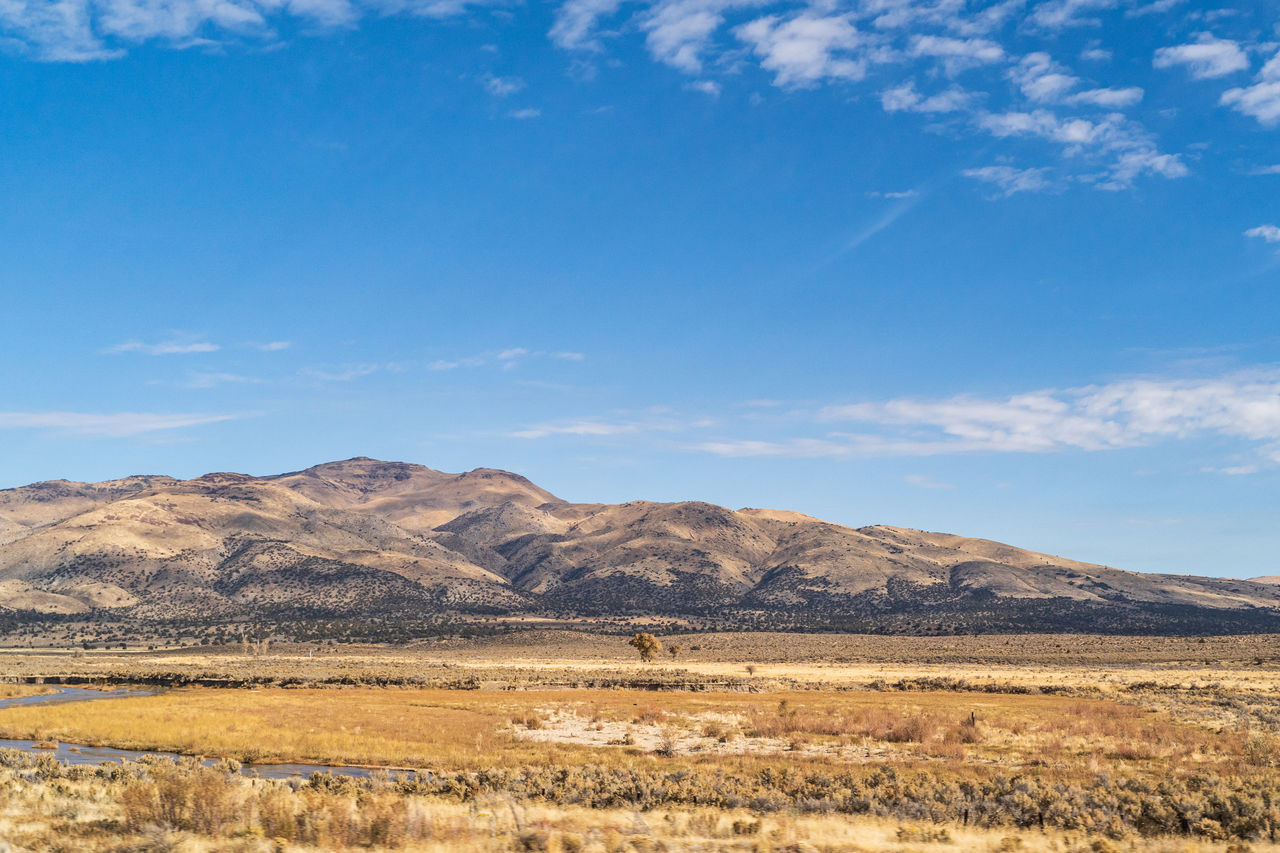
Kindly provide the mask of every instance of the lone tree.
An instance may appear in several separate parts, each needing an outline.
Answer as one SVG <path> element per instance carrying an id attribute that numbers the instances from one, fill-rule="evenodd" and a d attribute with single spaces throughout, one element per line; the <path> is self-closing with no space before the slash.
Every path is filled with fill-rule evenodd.
<path id="1" fill-rule="evenodd" d="M 649 662 L 653 660 L 662 650 L 662 646 L 659 640 L 650 633 L 638 633 L 627 643 L 636 649 L 644 661 Z"/>
<path id="2" fill-rule="evenodd" d="M 674 662 L 676 660 L 683 649 L 682 645 L 677 643 L 678 644 L 673 644 L 668 647 L 668 652 Z"/>

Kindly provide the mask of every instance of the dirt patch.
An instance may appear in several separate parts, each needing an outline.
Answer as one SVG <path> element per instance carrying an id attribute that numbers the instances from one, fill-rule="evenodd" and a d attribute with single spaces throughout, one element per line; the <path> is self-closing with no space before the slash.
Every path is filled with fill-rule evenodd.
<path id="1" fill-rule="evenodd" d="M 563 709 L 537 708 L 538 717 L 512 723 L 512 730 L 516 738 L 533 742 L 623 748 L 661 755 L 772 755 L 789 754 L 798 757 L 817 757 L 857 763 L 907 758 L 918 760 L 929 757 L 896 746 L 866 739 L 861 743 L 844 743 L 800 737 L 792 738 L 749 736 L 741 732 L 745 721 L 737 715 L 720 713 L 693 714 L 671 721 L 621 721 L 591 718 Z"/>

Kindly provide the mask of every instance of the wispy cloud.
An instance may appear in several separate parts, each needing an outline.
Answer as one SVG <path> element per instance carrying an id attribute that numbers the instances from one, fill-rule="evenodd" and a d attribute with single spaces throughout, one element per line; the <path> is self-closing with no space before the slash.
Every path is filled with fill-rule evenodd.
<path id="1" fill-rule="evenodd" d="M 521 91 L 527 86 L 522 78 L 515 76 L 505 77 L 486 75 L 483 79 L 484 87 L 489 93 L 497 97 L 507 97 Z"/>
<path id="2" fill-rule="evenodd" d="M 997 185 L 1001 191 L 1000 195 L 1007 197 L 1020 192 L 1040 192 L 1050 188 L 1051 184 L 1045 177 L 1048 170 L 1044 168 L 1019 169 L 1007 166 L 998 165 L 964 170 L 962 175 L 976 180 Z"/>
<path id="3" fill-rule="evenodd" d="M 722 88 L 721 84 L 713 80 L 698 80 L 686 84 L 685 88 L 691 91 L 699 92 L 713 98 L 717 98 L 721 94 Z"/>
<path id="4" fill-rule="evenodd" d="M 643 427 L 637 423 L 611 423 L 594 420 L 568 420 L 570 421 L 549 422 L 530 426 L 510 433 L 514 438 L 535 439 L 556 436 L 614 436 L 640 432 Z"/>
<path id="5" fill-rule="evenodd" d="M 1221 77 L 1249 68 L 1248 56 L 1235 41 L 1215 38 L 1212 34 L 1202 33 L 1194 43 L 1161 48 L 1155 52 L 1153 63 L 1156 69 L 1167 69 L 1180 66 L 1185 68 L 1192 78 L 1200 80 Z"/>
<path id="6" fill-rule="evenodd" d="M 913 80 L 908 80 L 903 84 L 884 90 L 880 97 L 883 109 L 887 112 L 948 113 L 957 112 L 967 109 L 974 100 L 974 95 L 957 87 L 953 87 L 928 96 L 923 95 L 917 91 Z"/>
<path id="7" fill-rule="evenodd" d="M 1027 19 L 1028 25 L 1043 30 L 1054 32 L 1076 27 L 1097 26 L 1101 23 L 1094 13 L 1113 8 L 1118 4 L 1117 0 L 1045 0 L 1034 7 Z"/>
<path id="8" fill-rule="evenodd" d="M 598 53 L 603 50 L 598 24 L 600 20 L 615 13 L 622 5 L 621 0 L 568 0 L 557 9 L 555 21 L 549 33 L 551 40 L 559 47 L 569 50 L 584 50 Z"/>
<path id="9" fill-rule="evenodd" d="M 1272 225 L 1268 224 L 1255 227 L 1244 232 L 1245 236 L 1253 238 L 1261 239 L 1268 243 L 1275 243 L 1280 242 L 1280 226 Z"/>
<path id="10" fill-rule="evenodd" d="M 130 340 L 108 348 L 104 351 L 111 354 L 132 353 L 139 353 L 153 356 L 209 353 L 218 351 L 220 346 L 211 342 L 200 340 L 187 341 L 181 340 L 169 340 L 156 343 L 148 343 L 136 340 Z"/>
<path id="11" fill-rule="evenodd" d="M 1176 7 L 1173 0 L 1002 0 L 972 4 L 949 0 L 829 0 L 805 4 L 763 0 L 556 0 L 549 40 L 571 54 L 570 64 L 578 71 L 593 65 L 611 42 L 640 37 L 650 58 L 689 76 L 683 87 L 716 98 L 732 82 L 751 80 L 743 71 L 752 65 L 770 76 L 774 86 L 789 90 L 834 86 L 849 89 L 870 78 L 883 108 L 908 120 L 921 115 L 931 130 L 948 117 L 950 132 L 993 133 L 986 115 L 1032 115 L 1052 108 L 1053 127 L 1040 120 L 1038 137 L 1063 142 L 1053 166 L 1064 187 L 1080 183 L 1107 190 L 1125 189 L 1139 178 L 1177 178 L 1188 172 L 1177 152 L 1165 152 L 1137 119 L 1118 115 L 1141 103 L 1145 91 L 1132 83 L 1093 80 L 1051 57 L 1066 29 L 1097 25 L 1106 14 L 1165 15 Z M 231 42 L 278 41 L 277 32 L 302 29 L 313 34 L 358 25 L 362 20 L 403 16 L 440 19 L 481 15 L 508 0 L 302 0 L 286 3 L 257 0 L 166 0 L 162 3 L 110 0 L 25 3 L 0 1 L 0 37 L 19 53 L 46 61 L 83 61 L 116 58 L 139 44 L 222 47 Z M 1217 79 L 1248 67 L 1250 51 L 1262 49 L 1255 35 L 1234 40 L 1203 32 L 1190 42 L 1161 47 L 1150 60 L 1159 68 L 1186 68 L 1194 79 Z M 1222 95 L 1223 103 L 1270 124 L 1280 120 L 1280 82 L 1264 71 L 1251 86 L 1230 89 Z M 528 89 L 523 76 L 489 74 L 472 77 L 496 98 L 510 98 Z M 1130 64 L 1104 62 L 1112 55 L 1095 39 L 1076 56 L 1095 73 L 1121 74 Z M 1091 140 L 1059 140 L 1058 129 L 1079 129 L 1081 120 L 1109 130 Z M 543 116 L 539 107 L 513 105 L 501 115 L 526 122 Z M 1007 149 L 1022 134 L 996 134 Z M 1028 163 L 1017 168 L 1042 168 L 1045 163 Z"/>
<path id="12" fill-rule="evenodd" d="M 292 346 L 292 342 L 284 340 L 278 340 L 261 343 L 256 343 L 249 345 L 254 349 L 264 352 L 276 352 L 286 350 Z"/>
<path id="13" fill-rule="evenodd" d="M 61 2 L 15 3 L 0 5 L 0 30 L 11 48 L 47 62 L 86 62 L 120 58 L 133 46 L 152 42 L 180 49 L 195 46 L 215 46 L 224 41 L 250 39 L 269 43 L 277 40 L 276 26 L 297 23 L 312 30 L 332 30 L 351 26 L 364 17 L 398 15 L 440 19 L 456 17 L 497 0 L 302 0 L 286 3 L 233 0 L 212 3 L 207 0 L 171 0 L 161 3 L 143 3 L 136 0 L 65 0 Z"/>
<path id="14" fill-rule="evenodd" d="M 432 361 L 428 365 L 428 369 L 434 371 L 449 371 L 461 368 L 474 367 L 478 367 L 484 365 L 487 361 L 482 357 L 463 357 L 455 359 L 440 359 Z"/>
<path id="15" fill-rule="evenodd" d="M 229 384 L 258 384 L 263 381 L 257 378 L 226 372 L 192 372 L 178 385 L 192 389 L 206 389 Z"/>
<path id="16" fill-rule="evenodd" d="M 1091 151 L 1102 167 L 1102 171 L 1077 175 L 1077 179 L 1107 190 L 1127 189 L 1139 176 L 1152 175 L 1168 178 L 1184 177 L 1190 173 L 1180 156 L 1161 153 L 1147 131 L 1121 114 L 1113 113 L 1098 119 L 1062 116 L 1049 109 L 1038 109 L 1028 112 L 987 113 L 979 117 L 978 125 L 997 138 L 1036 137 L 1056 143 L 1077 157 Z"/>
<path id="17" fill-rule="evenodd" d="M 646 411 L 631 413 L 618 413 L 612 416 L 566 419 L 533 424 L 511 432 L 510 437 L 526 439 L 540 439 L 554 437 L 585 437 L 606 438 L 647 433 L 678 433 L 709 428 L 719 423 L 716 419 L 698 417 L 692 418 L 678 415 L 661 406 Z"/>
<path id="18" fill-rule="evenodd" d="M 903 478 L 907 483 L 921 488 L 933 490 L 950 490 L 955 488 L 954 484 L 936 480 L 925 475 L 919 474 L 910 474 Z"/>
<path id="19" fill-rule="evenodd" d="M 792 16 L 772 15 L 760 18 L 738 27 L 734 32 L 759 57 L 761 66 L 774 74 L 776 86 L 793 88 L 812 86 L 826 79 L 859 80 L 865 76 L 872 56 L 859 50 L 869 43 L 868 37 L 859 32 L 848 15 L 824 15 L 806 11 Z"/>
<path id="20" fill-rule="evenodd" d="M 373 364 L 355 364 L 331 368 L 305 368 L 300 371 L 301 375 L 311 379 L 326 382 L 347 382 L 374 374 L 381 369 L 379 365 Z"/>
<path id="21" fill-rule="evenodd" d="M 793 437 L 775 440 L 731 439 L 701 443 L 696 449 L 727 456 L 859 457 L 878 456 L 925 456 L 965 453 L 1047 453 L 1071 450 L 1091 452 L 1143 446 L 1160 441 L 1212 436 L 1235 439 L 1254 444 L 1263 459 L 1280 462 L 1280 370 L 1234 373 L 1214 379 L 1135 379 L 1074 389 L 1042 390 L 1000 398 L 961 396 L 938 400 L 902 398 L 882 402 L 829 406 L 817 412 L 816 423 L 862 425 L 862 431 L 830 430 L 819 436 Z"/>
<path id="22" fill-rule="evenodd" d="M 127 437 L 154 432 L 179 429 L 232 420 L 240 416 L 229 414 L 166 414 L 133 412 L 101 414 L 60 411 L 45 412 L 0 412 L 0 429 L 41 429 L 114 438 Z"/>
<path id="23" fill-rule="evenodd" d="M 1223 93 L 1220 100 L 1222 104 L 1230 106 L 1240 112 L 1253 117 L 1263 124 L 1269 126 L 1280 123 L 1280 50 L 1266 63 L 1255 77 L 1255 82 L 1250 86 L 1230 89 Z"/>
<path id="24" fill-rule="evenodd" d="M 527 360 L 548 358 L 558 360 L 580 362 L 585 360 L 585 354 L 574 351 L 556 351 L 530 350 L 524 347 L 511 347 L 498 351 L 448 359 L 438 359 L 428 364 L 428 369 L 435 371 L 449 371 L 461 368 L 476 368 L 488 365 L 497 365 L 509 371 Z"/>

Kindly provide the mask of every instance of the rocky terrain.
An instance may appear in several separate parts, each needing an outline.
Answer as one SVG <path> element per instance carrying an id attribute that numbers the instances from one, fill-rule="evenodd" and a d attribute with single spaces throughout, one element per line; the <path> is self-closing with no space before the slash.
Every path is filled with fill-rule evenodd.
<path id="1" fill-rule="evenodd" d="M 11 626 L 43 621 L 99 621 L 120 625 L 172 621 L 225 626 L 266 618 L 294 623 L 376 619 L 381 624 L 411 626 L 449 615 L 474 617 L 521 614 L 557 620 L 678 618 L 691 625 L 937 633 L 1016 630 L 1221 633 L 1280 629 L 1280 587 L 1273 583 L 1129 572 L 1036 553 L 985 540 L 885 526 L 850 528 L 792 512 L 760 509 L 732 510 L 702 502 L 579 504 L 563 501 L 517 474 L 487 468 L 452 475 L 417 465 L 357 458 L 270 477 L 217 473 L 185 481 L 159 476 L 138 476 L 102 483 L 46 482 L 0 492 L 0 612 Z"/>

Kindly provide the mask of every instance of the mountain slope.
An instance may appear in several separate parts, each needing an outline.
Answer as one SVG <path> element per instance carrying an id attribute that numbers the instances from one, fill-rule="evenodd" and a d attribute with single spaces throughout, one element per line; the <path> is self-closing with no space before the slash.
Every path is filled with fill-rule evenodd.
<path id="1" fill-rule="evenodd" d="M 1031 626 L 1070 630 L 1280 629 L 1280 585 L 1247 581 L 1133 573 L 1041 554 L 990 541 L 886 526 L 850 528 L 784 510 L 730 509 L 700 502 L 600 504 L 569 504 L 516 474 L 486 468 L 459 474 L 362 457 L 266 478 L 219 472 L 187 481 L 164 477 L 136 477 L 96 484 L 55 481 L 0 492 L 0 608 L 15 614 L 46 614 L 47 618 L 163 620 L 228 623 L 264 615 L 299 620 L 374 618 L 407 625 L 444 612 L 551 614 L 566 617 L 673 614 L 730 624 L 817 626 L 870 630 L 1000 630 Z"/>

